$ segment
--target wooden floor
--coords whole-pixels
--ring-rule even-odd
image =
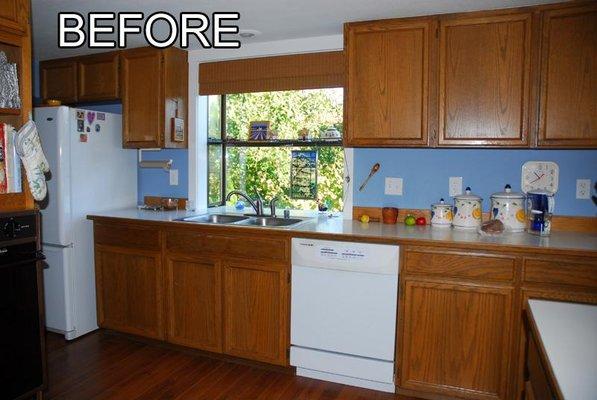
[[[166,348],[153,344],[140,343],[127,337],[104,332],[96,332],[72,342],[65,342],[61,336],[49,333],[47,343],[49,384],[44,399],[98,399],[147,400],[156,399],[255,400],[259,399],[308,400],[416,400],[411,398],[315,380],[199,356],[188,352]]]

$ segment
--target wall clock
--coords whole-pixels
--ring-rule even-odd
[[[553,193],[557,192],[559,179],[559,167],[555,162],[547,161],[528,161],[522,165],[521,184],[521,188],[523,192],[527,193],[531,191],[541,190]]]

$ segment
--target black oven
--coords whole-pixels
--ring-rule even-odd
[[[33,214],[21,214],[19,215],[0,215],[0,400],[14,400],[34,393],[44,386],[44,344],[42,262],[43,256],[38,248],[37,233],[37,216]]]

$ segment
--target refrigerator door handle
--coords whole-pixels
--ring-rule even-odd
[[[56,244],[48,243],[43,243],[42,241],[42,247],[49,247],[62,249],[63,248],[72,248],[74,247],[73,243],[71,243],[67,245]]]

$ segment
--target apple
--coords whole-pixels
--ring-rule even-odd
[[[425,217],[418,217],[416,220],[416,225],[426,225],[426,221]]]
[[[416,224],[416,220],[414,216],[410,214],[406,216],[404,220],[404,224],[408,226],[413,226]]]

